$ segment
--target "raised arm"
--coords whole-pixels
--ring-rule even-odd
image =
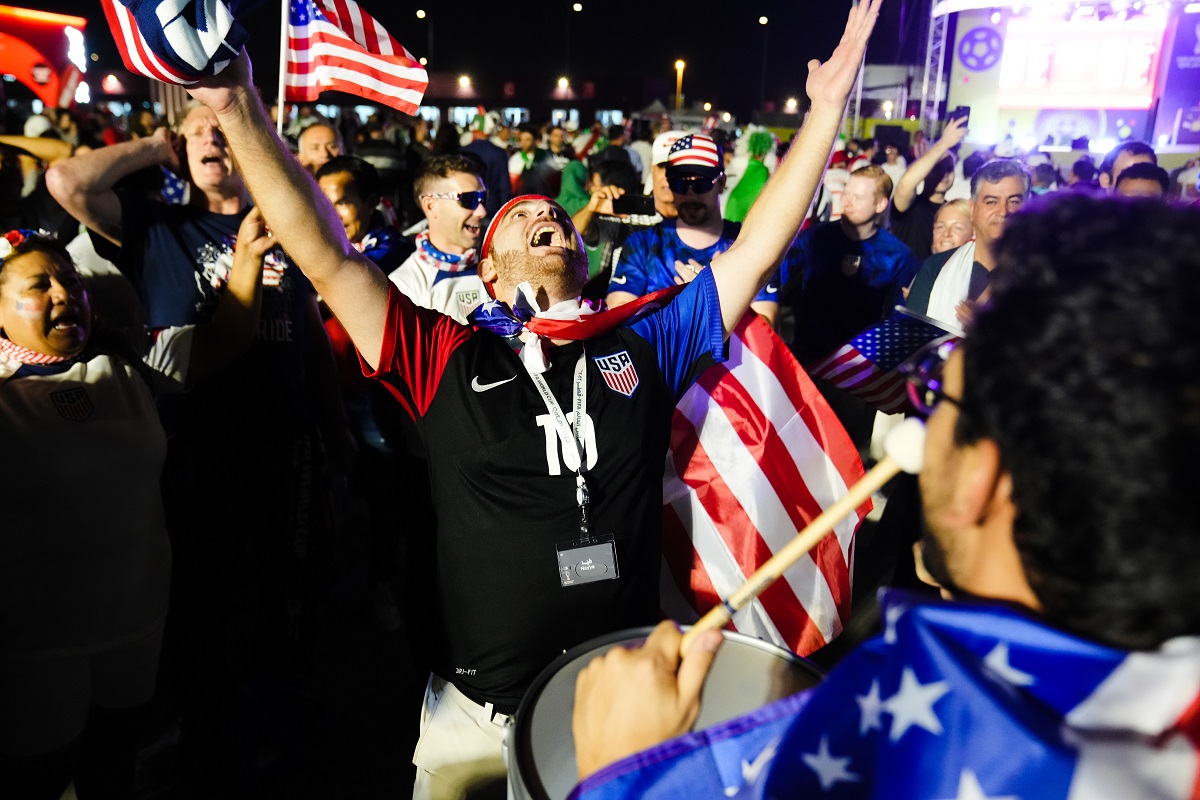
[[[193,97],[214,111],[245,183],[274,237],[309,279],[347,331],[357,348],[371,366],[376,367],[382,347],[387,309],[388,279],[370,260],[355,252],[333,207],[310,176],[280,141],[257,93],[250,84],[249,60],[244,51],[237,60],[216,76],[188,88]]]
[[[901,213],[906,212],[912,205],[916,197],[917,188],[929,175],[937,163],[942,160],[951,149],[961,143],[967,132],[967,119],[958,118],[947,122],[940,139],[935,143],[907,169],[896,186],[892,199],[894,207]]]
[[[245,352],[253,342],[259,326],[262,291],[262,267],[265,254],[277,244],[266,232],[261,214],[254,208],[243,220],[239,228],[230,276],[211,321],[197,326],[193,334],[188,380],[191,386],[219,373]]]
[[[851,8],[842,40],[824,65],[816,59],[809,61],[806,91],[812,102],[810,113],[776,173],[768,182],[747,216],[739,236],[729,250],[714,259],[711,266],[719,294],[726,337],[732,331],[754,298],[766,283],[794,237],[808,211],[818,187],[842,118],[847,98],[856,78],[869,37],[876,21],[881,0],[871,0]]]
[[[15,135],[0,135],[0,144],[15,148],[47,164],[53,164],[66,159],[70,157],[72,148],[68,142],[59,139],[37,138]]]
[[[116,183],[126,176],[145,168],[158,165],[166,166],[179,174],[180,168],[179,139],[163,127],[149,137],[100,148],[56,163],[46,174],[47,187],[54,198],[73,216],[106,239],[120,246],[122,230],[121,204],[113,189]]]

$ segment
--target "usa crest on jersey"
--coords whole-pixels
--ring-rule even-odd
[[[49,396],[60,415],[67,419],[82,422],[89,418],[94,411],[94,407],[86,391],[80,387],[51,392]]]
[[[466,290],[456,292],[455,296],[461,316],[465,319],[483,300],[480,290],[476,289]]]
[[[610,389],[627,397],[631,397],[638,386],[639,379],[633,362],[627,350],[610,355],[593,358],[606,383]]]

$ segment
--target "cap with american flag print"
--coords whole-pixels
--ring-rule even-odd
[[[696,133],[681,137],[672,145],[668,155],[667,164],[668,172],[683,171],[715,177],[724,173],[722,153],[720,147],[712,137],[702,133]]]

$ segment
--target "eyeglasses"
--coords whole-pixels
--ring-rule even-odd
[[[690,190],[695,194],[705,194],[712,190],[720,175],[713,177],[692,174],[681,176],[667,176],[667,182],[672,192],[681,195],[685,194]]]
[[[908,394],[917,412],[925,416],[930,415],[937,404],[942,401],[946,401],[962,409],[962,400],[948,396],[943,389],[943,379],[945,366],[951,354],[962,339],[954,336],[946,336],[930,342],[897,367],[897,371],[906,378]]]
[[[456,200],[462,208],[472,210],[486,204],[487,198],[487,191],[482,191],[453,192],[439,193],[433,193],[419,196],[422,198],[447,199]]]

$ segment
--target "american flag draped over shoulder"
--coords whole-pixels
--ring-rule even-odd
[[[166,83],[189,85],[203,77],[217,74],[236,57],[248,40],[248,34],[236,18],[238,14],[245,15],[260,4],[260,0],[108,0],[100,0],[125,65],[132,71]]]
[[[895,368],[926,344],[949,333],[961,333],[943,328],[930,319],[907,312],[895,314],[859,334],[810,370],[811,376],[823,378],[886,414],[892,414],[911,410],[904,379]]]
[[[696,620],[725,597],[864,474],[857,452],[834,414],[786,347],[765,321],[750,312],[729,337],[729,360],[706,371],[676,407],[664,481],[664,566],[661,584],[663,611],[683,623]],[[754,601],[732,617],[735,629],[805,655],[838,635],[849,615],[854,532],[871,507],[869,501]]]
[[[285,83],[285,98],[290,101],[313,101],[323,90],[345,91],[386,105],[415,116],[428,83],[427,71],[381,25],[352,0],[292,0],[289,4],[287,69]]]
[[[1004,606],[936,600],[892,590],[882,597],[886,633],[854,650],[817,688],[699,733],[675,739],[605,768],[575,789],[573,800],[643,799],[712,797],[763,798],[800,797],[989,800],[1141,798],[1182,799],[1200,797],[1200,637],[1180,637],[1151,652],[1123,652],[1064,633]]]

